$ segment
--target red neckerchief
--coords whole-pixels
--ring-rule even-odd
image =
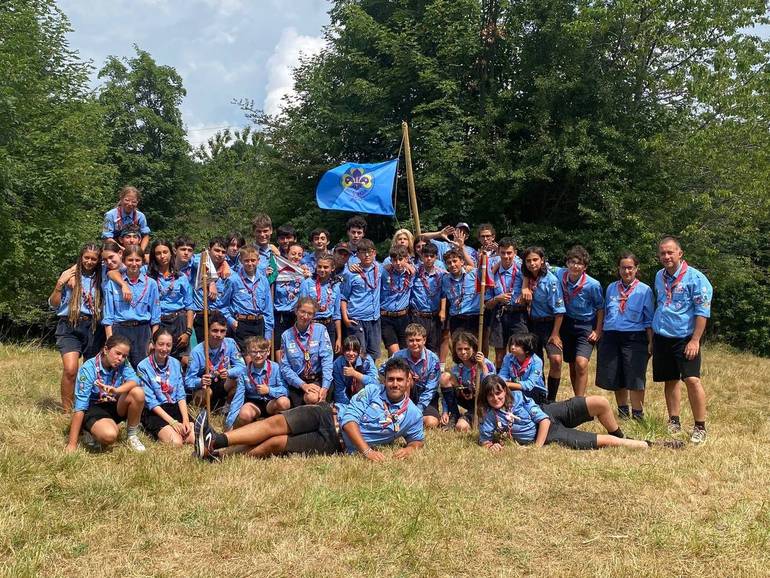
[[[430,299],[435,296],[441,288],[440,282],[437,282],[435,287],[433,291],[430,290],[430,282],[424,267],[420,267],[418,270],[418,275],[426,292],[426,293]],[[434,268],[434,274],[436,271],[435,266]]]
[[[663,280],[666,297],[666,305],[670,304],[673,298],[673,290],[682,280],[688,269],[688,264],[682,260],[680,272],[670,285],[667,281],[673,277],[664,270],[663,275]]]
[[[510,272],[511,276],[511,284],[507,288],[503,278],[503,272],[506,269],[502,269],[502,264],[500,269],[498,271],[498,275],[501,287],[502,287],[503,293],[512,293],[515,282],[515,277],[518,271],[517,265],[514,259]]]
[[[84,302],[91,312],[92,316],[95,312],[94,307],[94,291],[95,289],[93,281],[94,281],[94,277],[89,277],[89,291],[85,292],[83,289],[83,285],[82,278],[85,276],[81,275],[81,292],[82,302]]]
[[[287,296],[289,301],[293,301],[299,292],[302,281],[302,277],[298,277],[291,281],[284,281],[280,283],[282,287],[286,290]],[[294,290],[293,291],[289,288],[290,284],[294,286]],[[290,269],[289,267],[285,267],[282,271]]]
[[[625,287],[621,280],[617,282],[617,290],[619,295],[618,300],[619,310],[622,315],[625,310],[628,300],[631,294],[632,294],[639,283],[639,279],[634,279],[634,280],[627,289]]]
[[[412,372],[414,376],[416,384],[424,382],[428,372],[428,357],[425,349],[423,349],[419,361],[413,362],[411,354],[407,356],[410,364],[412,367]],[[419,364],[423,365],[419,375],[415,372],[414,367]]]
[[[393,424],[394,432],[398,432],[400,428],[398,421],[398,417],[405,413],[408,408],[410,400],[408,396],[406,396],[401,407],[394,413],[390,412],[388,406],[389,402],[386,395],[386,399],[382,401],[383,408],[385,415],[385,420],[382,425],[382,429],[386,429],[389,425]]]
[[[171,368],[169,360],[167,358],[166,367],[162,369],[155,363],[155,355],[151,355],[149,358],[151,366],[156,375],[160,380],[161,391],[166,397],[168,403],[171,403],[173,399],[172,395],[173,393],[173,389],[170,383],[170,374]]]
[[[393,293],[403,293],[408,290],[409,290],[410,286],[411,276],[405,271],[401,274],[403,274],[402,286],[399,288],[394,285],[393,280],[393,272],[392,270],[388,276],[388,282],[390,289]]]
[[[121,206],[119,204],[117,207],[117,218],[116,229],[120,232],[123,228],[123,217],[124,217]],[[133,218],[132,220],[134,225],[138,225],[138,216],[136,208],[133,212]]]
[[[144,287],[140,295],[137,299],[133,299],[130,304],[131,308],[133,308],[141,302],[145,295],[147,291],[149,285],[148,280],[148,276],[145,274],[143,279]],[[126,279],[129,285],[133,286],[141,280],[141,276],[136,279],[135,281],[131,281],[127,274]]]
[[[515,378],[517,379],[523,376],[530,364],[532,360],[532,356],[528,356],[524,362],[518,362],[518,359],[514,356],[511,364],[511,368]],[[517,363],[519,364],[517,368]]]
[[[450,298],[457,308],[461,308],[462,303],[464,298],[464,283],[466,274],[463,272],[459,280],[460,288],[460,295],[456,300],[455,297],[456,293],[454,288],[456,280],[450,275],[450,281],[449,285],[450,293]]]
[[[377,289],[378,285],[378,268],[375,262],[373,266],[374,274],[373,284],[370,284],[368,278],[368,273],[362,269],[358,274],[362,279],[367,287],[373,291]]]
[[[534,298],[534,294],[536,291],[538,284],[539,279],[540,277],[540,273],[535,277],[527,277],[527,285]]]
[[[295,342],[302,353],[304,357],[304,374],[309,376],[312,372],[311,367],[311,354],[309,350],[314,328],[312,321],[308,327],[308,345],[306,346],[303,344],[296,327],[296,325],[292,327]]]
[[[255,272],[255,280],[252,286],[250,288],[248,280],[244,275],[242,270],[239,274],[243,285],[249,294],[251,298],[253,306],[255,312],[260,310],[257,306],[256,299],[256,292],[255,290],[258,280]]]
[[[583,272],[575,288],[571,290],[569,288],[568,273],[566,270],[562,276],[563,298],[564,296],[565,303],[569,303],[573,299],[578,296],[584,287],[587,281],[587,274]]]
[[[96,377],[99,381],[101,377],[100,375],[102,370],[104,369],[101,360],[102,354],[100,353],[95,357]],[[100,389],[99,394],[98,402],[112,401],[116,401],[116,398]],[[112,381],[109,387],[116,387],[118,375],[117,368],[113,368],[111,376]]]
[[[326,287],[326,302],[324,303],[322,299],[322,293],[321,288],[322,286],[320,280],[316,278],[315,284],[316,292],[316,299],[319,305],[319,312],[326,312],[331,301],[333,294],[333,286],[329,279],[327,280]]]
[[[226,365],[225,366],[226,361],[229,361],[229,358],[226,359],[225,352],[225,343],[223,342],[215,358],[215,362],[212,362],[210,358],[213,352],[211,350],[209,353],[209,359],[207,359],[207,367],[210,373],[214,373],[214,366],[217,365],[216,373],[218,374],[221,370],[225,369]]]
[[[462,389],[458,392],[461,397],[468,400],[473,399],[475,389],[477,370],[478,372],[478,364],[474,362],[469,371],[469,381],[465,381],[463,377],[467,367],[464,362],[458,366],[458,374],[460,385]],[[470,392],[463,391],[468,388]]]
[[[168,276],[164,274],[165,275],[160,275],[156,279],[156,283],[158,287],[160,297],[162,298],[172,293],[174,288],[175,284],[176,277],[169,274]],[[169,276],[171,279],[168,289],[164,291],[162,287],[160,279],[162,278],[165,281]]]
[[[247,374],[251,383],[255,390],[259,394],[258,386],[263,385],[269,385],[270,377],[272,368],[269,360],[265,360],[265,372],[266,374],[265,381],[257,381],[253,376],[251,371],[254,366],[253,362],[250,362],[247,369]]]

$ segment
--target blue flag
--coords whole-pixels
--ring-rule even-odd
[[[320,208],[325,209],[359,212],[372,214],[395,215],[393,203],[393,188],[395,181],[398,158],[380,163],[345,163],[326,172],[319,181],[316,190],[317,203]]]

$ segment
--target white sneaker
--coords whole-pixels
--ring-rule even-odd
[[[128,444],[131,449],[137,452],[144,452],[146,449],[140,439],[135,435],[129,435],[127,439]]]
[[[706,441],[707,435],[705,429],[699,428],[694,428],[690,439],[691,443],[698,445],[703,445]]]

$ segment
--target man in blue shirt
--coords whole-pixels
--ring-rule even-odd
[[[402,436],[408,444],[392,454],[395,459],[405,459],[423,445],[424,435],[421,412],[409,398],[407,394],[411,385],[411,374],[408,364],[399,359],[391,359],[385,365],[385,384],[370,384],[356,394],[348,405],[331,405],[326,402],[294,408],[262,421],[252,423],[223,434],[215,431],[209,425],[207,412],[201,412],[195,422],[195,454],[201,459],[217,458],[228,446],[245,446],[249,456],[262,458],[278,454],[296,453],[313,454],[360,453],[369,460],[379,462],[386,459],[384,454],[377,450],[377,446],[390,444]]]
[[[356,273],[349,271],[345,274],[344,279],[340,292],[341,301],[340,308],[343,327],[346,336],[354,336],[358,338],[363,350],[377,360],[380,354],[381,331],[380,326],[380,295],[382,272],[382,265],[376,262],[376,252],[373,242],[368,239],[361,239],[358,243],[358,254],[360,270]],[[352,264],[352,256],[348,263]]]
[[[260,259],[259,251],[254,247],[248,246],[240,249],[240,260],[242,267],[238,272],[231,274],[230,281],[231,288],[229,304],[224,313],[230,327],[233,331],[236,342],[242,351],[245,340],[249,337],[265,337],[272,341],[274,322],[272,296],[269,283],[265,275],[258,272]]]
[[[382,282],[380,297],[381,328],[382,340],[390,356],[400,349],[406,346],[405,328],[409,323],[409,304],[414,276],[406,269],[410,258],[407,249],[403,246],[393,246],[390,252],[390,263],[383,265]]]
[[[528,333],[527,316],[527,306],[521,302],[522,277],[521,260],[516,253],[516,244],[512,238],[506,236],[496,245],[497,265],[493,267],[495,285],[494,292],[496,296],[485,304],[492,310],[488,313],[493,319],[490,331],[489,344],[495,348],[495,359],[496,369],[499,373],[508,342],[512,335]]]
[[[658,256],[663,268],[656,274],[655,285],[657,304],[653,319],[653,381],[665,381],[665,395],[669,418],[669,432],[676,433],[681,431],[680,415],[681,394],[678,380],[683,380],[686,386],[695,424],[691,437],[692,443],[701,444],[706,441],[706,407],[705,394],[700,378],[701,357],[700,340],[705,330],[710,313],[713,290],[711,285],[703,273],[690,266],[683,259],[683,251],[677,239],[669,236],[663,238],[658,245]]]
[[[420,262],[417,267],[410,297],[411,321],[424,327],[426,331],[426,345],[428,349],[438,354],[441,341],[442,324],[439,318],[439,313],[441,298],[442,283],[445,272],[439,269],[435,265],[438,255],[438,251],[434,242],[427,242],[422,248],[419,253]]]

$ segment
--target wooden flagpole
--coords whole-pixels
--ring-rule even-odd
[[[485,303],[487,264],[488,257],[485,251],[480,251],[481,273],[480,294],[479,301],[480,305],[479,316],[478,341],[478,351],[481,351],[483,340]],[[476,374],[474,410],[476,414],[474,421],[474,429],[479,430],[481,414],[479,403],[479,398],[481,375],[483,372],[483,362]]]
[[[208,268],[209,256],[208,249],[202,253],[200,266],[202,267],[203,322],[204,330],[204,344],[205,372],[209,371],[210,358],[209,337],[208,306]],[[211,387],[204,389],[204,398],[206,410],[210,415],[211,409]]]
[[[409,137],[409,128],[406,121],[402,121],[402,128],[404,143],[405,157],[406,163],[407,181],[410,206],[415,227],[415,236],[416,240],[420,238],[421,234],[421,229],[415,189],[411,153],[411,149]]]

